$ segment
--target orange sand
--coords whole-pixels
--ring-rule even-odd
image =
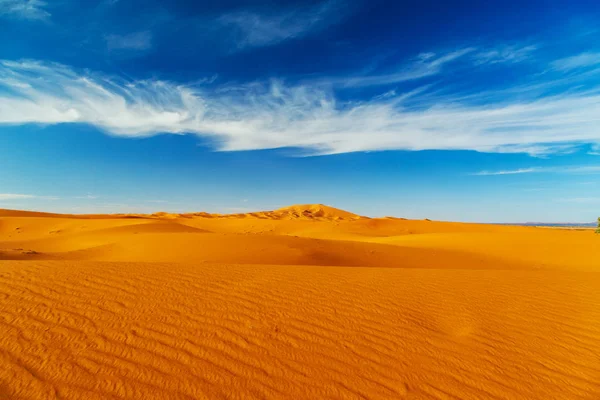
[[[560,399],[600,399],[600,235],[584,231],[404,220],[393,218],[371,219],[320,205],[305,205],[270,212],[230,215],[193,214],[113,215],[76,216],[0,210],[0,399]]]

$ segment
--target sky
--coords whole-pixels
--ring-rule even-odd
[[[432,0],[409,1],[357,0],[285,1],[243,0],[199,1],[113,0],[0,0],[0,207],[70,213],[186,212],[199,211],[232,213],[274,209],[292,204],[322,203],[365,215],[476,222],[593,222],[600,214],[600,2],[577,0],[544,0],[495,2]]]

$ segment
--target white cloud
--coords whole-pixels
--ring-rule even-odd
[[[0,0],[0,15],[14,16],[20,18],[32,20],[47,20],[51,15],[45,8],[48,4],[42,0]]]
[[[250,11],[240,11],[227,14],[219,18],[218,22],[223,26],[234,31],[238,48],[259,47],[273,45],[289,39],[298,38],[319,30],[337,21],[340,16],[342,9],[336,0],[330,0],[319,5],[314,6],[268,13],[261,13]]]
[[[524,174],[529,173],[540,172],[540,170],[536,168],[521,168],[523,169],[510,170],[488,171],[483,171],[477,172],[471,175],[480,176],[486,176],[507,175]]]
[[[594,144],[593,146],[592,144],[590,151],[587,152],[588,155],[591,155],[600,156],[600,145],[598,144]]]
[[[59,200],[59,198],[54,196],[41,196],[26,194],[1,193],[0,194],[0,201],[13,200],[27,200],[34,199],[55,200]]]
[[[555,172],[571,173],[580,174],[593,174],[600,173],[600,166],[573,166],[571,167],[561,167],[555,168]]]
[[[22,194],[13,194],[7,193],[9,194],[4,193],[6,194],[0,194],[0,200],[14,200],[29,199],[34,198],[37,196]]]
[[[578,55],[557,60],[552,63],[552,67],[556,70],[561,71],[568,71],[582,68],[600,66],[600,53],[592,53],[588,52],[586,53],[582,53]]]
[[[146,50],[152,48],[152,35],[150,31],[142,31],[140,32],[136,32],[124,35],[118,35],[112,34],[105,37],[108,50]]]
[[[537,46],[533,45],[522,46],[518,45],[514,45],[510,46],[500,46],[496,48],[481,51],[474,56],[475,63],[478,65],[485,64],[510,63],[516,63],[525,61],[531,58],[533,52],[537,51]]]
[[[560,166],[558,167],[540,167],[524,168],[512,170],[486,171],[481,171],[471,174],[475,176],[487,176],[510,175],[518,174],[541,173],[555,173],[578,174],[593,174],[600,173],[600,166]]]
[[[421,53],[409,63],[391,73],[385,73],[336,78],[327,78],[327,82],[343,87],[362,87],[388,85],[403,82],[416,80],[439,75],[454,67],[458,69],[475,66],[495,64],[513,64],[530,59],[537,46],[532,45],[524,46],[501,46],[494,48],[486,48],[466,47],[440,53],[428,52]]]
[[[397,71],[385,74],[374,74],[366,76],[346,77],[329,79],[327,80],[333,84],[345,87],[361,87],[386,85],[425,78],[439,74],[447,64],[454,62],[475,51],[475,48],[464,48],[441,54],[431,53],[421,53],[413,62]]]
[[[485,152],[521,152],[535,155],[569,151],[577,144],[600,142],[600,94],[568,92],[550,97],[499,101],[482,105],[476,101],[469,103],[447,96],[434,101],[417,90],[410,93],[398,93],[361,102],[341,102],[329,85],[318,84],[286,85],[277,81],[225,87],[188,86],[155,80],[124,82],[93,73],[79,73],[62,65],[28,61],[21,62],[3,61],[0,65],[0,124],[39,124],[82,123],[92,125],[110,134],[129,137],[149,136],[160,133],[184,134],[189,133],[211,138],[218,150],[248,150],[290,147],[304,149],[313,154],[329,154],[359,151],[390,150],[473,150]],[[420,105],[417,110],[406,105],[407,98]],[[482,93],[484,99],[490,94]]]

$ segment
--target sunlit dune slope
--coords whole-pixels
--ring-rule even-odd
[[[277,210],[243,214],[66,215],[0,210],[0,399],[544,399],[600,399],[600,235],[581,231],[364,217],[323,205],[298,205]]]
[[[297,205],[281,208],[272,213],[280,219],[288,218],[290,219],[299,218],[319,219],[340,220],[353,220],[362,218],[366,218],[355,214],[332,207],[320,204],[307,204],[303,205]]]
[[[298,205],[274,211],[228,215],[206,214],[100,215],[77,216],[9,211],[0,211],[0,257],[4,259],[78,259],[103,261],[220,262],[262,264],[425,268],[510,269],[561,269],[596,270],[600,256],[597,238],[591,231],[552,230],[529,227],[518,227],[380,218],[372,219],[322,205]]]

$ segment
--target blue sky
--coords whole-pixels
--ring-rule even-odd
[[[324,203],[367,215],[486,222],[593,221],[600,213],[600,5],[597,1],[376,1],[277,1],[230,0],[217,2],[112,0],[88,1],[0,0],[0,207],[64,212],[243,211],[275,208],[295,203]]]

